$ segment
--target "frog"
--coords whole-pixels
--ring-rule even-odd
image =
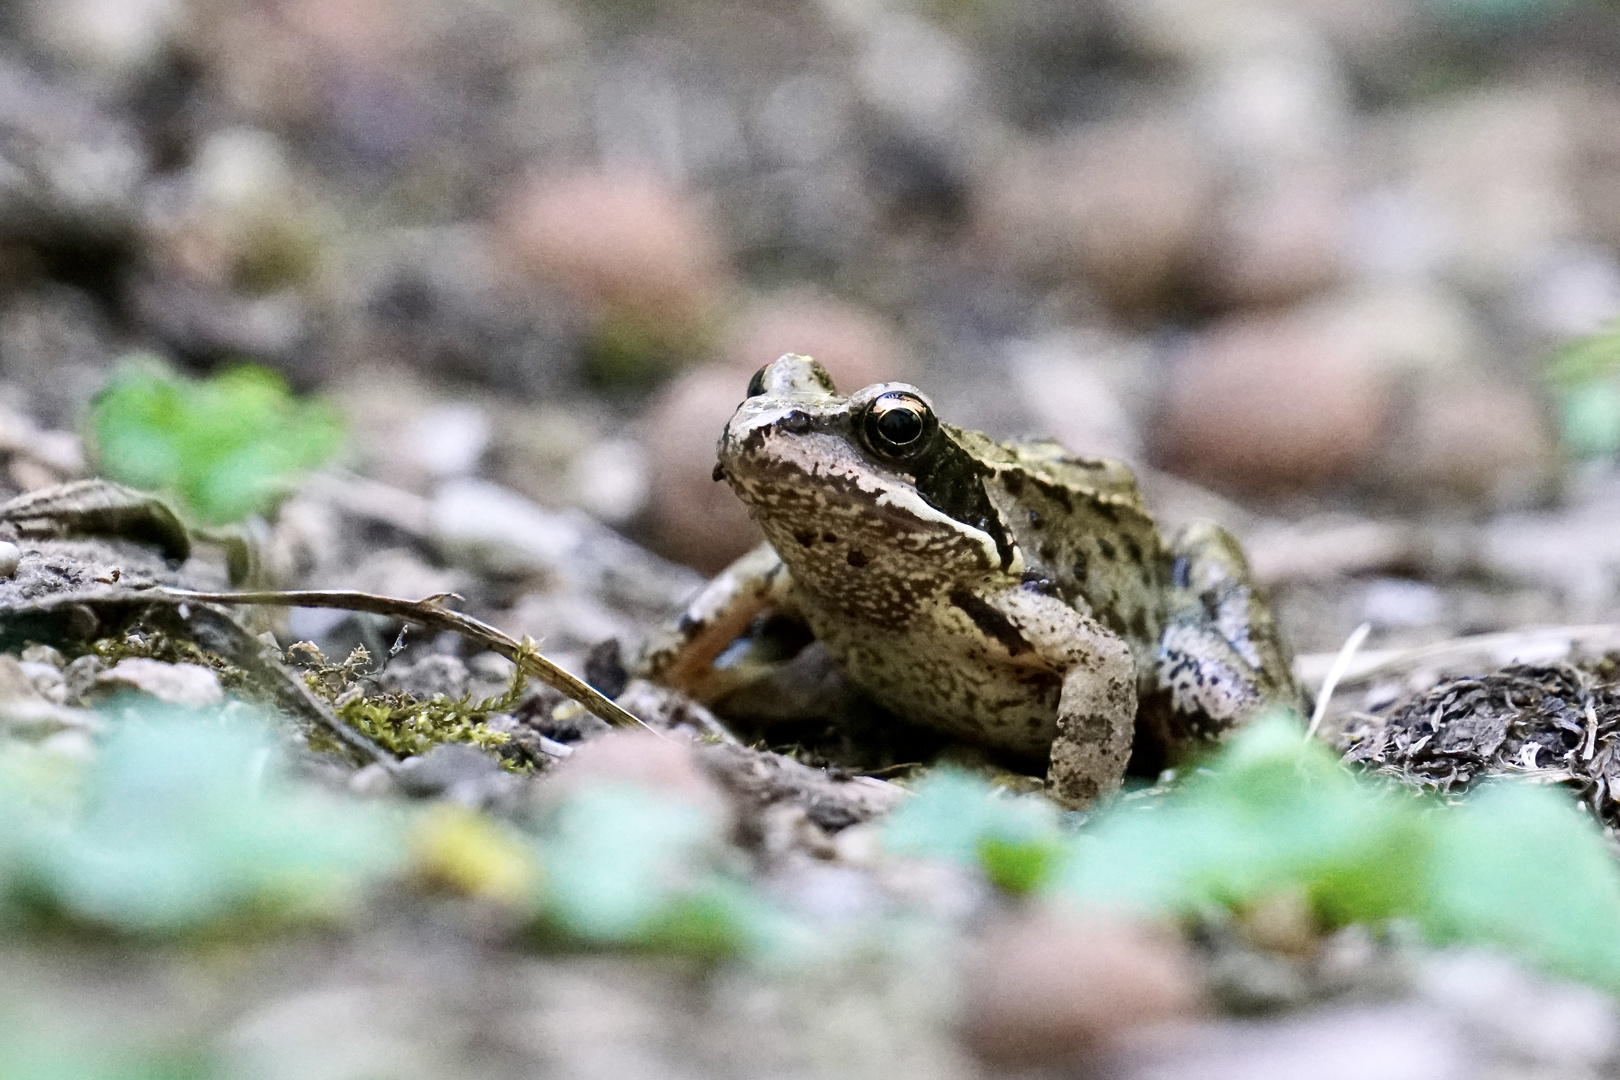
[[[760,368],[719,439],[714,478],[731,484],[766,540],[708,582],[669,631],[642,655],[645,676],[711,700],[726,684],[715,663],[765,616],[798,618],[861,692],[902,720],[1031,764],[1058,802],[1083,809],[1119,792],[1134,750],[1171,761],[1274,708],[1301,710],[1305,702],[1273,610],[1233,536],[1214,521],[1195,521],[1166,537],[1143,502],[1134,472],[1120,461],[1075,455],[1055,440],[1003,441],[943,422],[922,390],[905,382],[880,382],[843,397],[820,363],[789,353]]]

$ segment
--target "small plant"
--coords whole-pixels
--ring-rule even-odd
[[[421,754],[442,743],[465,742],[492,750],[509,742],[508,734],[491,731],[486,724],[491,715],[516,709],[526,689],[526,678],[519,669],[506,691],[491,698],[474,701],[469,694],[453,700],[439,693],[426,701],[404,692],[365,691],[372,657],[363,646],[357,646],[343,662],[331,663],[312,642],[300,642],[289,648],[287,660],[303,665],[306,685],[330,702],[339,718],[392,753],[404,758]]]
[[[930,856],[977,868],[989,881],[1011,891],[1034,891],[1090,907],[1195,921],[1215,909],[1239,916],[1277,898],[1297,897],[1322,932],[1354,922],[1406,921],[1436,944],[1459,942],[1503,947],[1551,970],[1620,989],[1620,871],[1598,826],[1576,808],[1568,790],[1508,781],[1493,782],[1451,804],[1420,796],[1389,782],[1354,774],[1286,717],[1253,725],[1179,786],[1117,800],[1076,831],[960,773],[937,773],[920,783],[915,798],[897,810],[885,827],[885,846],[895,853]]]
[[[1556,354],[1547,373],[1558,397],[1561,435],[1565,445],[1574,456],[1584,459],[1613,459],[1620,455],[1620,321],[1595,334],[1569,343]]]
[[[98,470],[115,481],[172,497],[192,520],[205,524],[226,524],[272,508],[295,474],[328,460],[341,443],[341,425],[335,411],[325,402],[297,400],[279,375],[255,365],[240,365],[203,380],[187,379],[153,363],[136,361],[122,367],[92,403],[89,419],[90,441]]]

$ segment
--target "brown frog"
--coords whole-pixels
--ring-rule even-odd
[[[885,708],[912,722],[1028,760],[1047,761],[1049,789],[1065,802],[1084,806],[1119,788],[1136,739],[1171,753],[1222,733],[1269,706],[1301,708],[1302,696],[1272,614],[1232,536],[1212,523],[1194,524],[1167,542],[1142,504],[1132,472],[1118,462],[1073,456],[1055,442],[1004,443],[941,422],[923,392],[903,383],[880,383],[844,398],[814,360],[788,354],[760,370],[720,440],[715,477],[728,481],[760,524],[769,542],[723,572],[693,601],[676,631],[644,657],[643,669],[654,678],[701,693],[716,658],[769,609],[799,616],[851,680]]]

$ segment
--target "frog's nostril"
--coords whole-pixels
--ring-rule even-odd
[[[803,412],[794,411],[785,416],[779,423],[779,428],[788,433],[797,435],[809,432],[812,425],[811,418]]]

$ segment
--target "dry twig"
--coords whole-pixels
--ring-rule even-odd
[[[613,727],[648,727],[642,721],[586,683],[539,654],[532,639],[525,637],[521,642],[482,621],[443,606],[444,594],[415,602],[353,590],[303,590],[208,593],[168,587],[156,587],[148,591],[178,600],[205,603],[334,608],[375,614],[416,623],[435,630],[448,630],[462,635],[513,661],[522,671],[561,692]]]

